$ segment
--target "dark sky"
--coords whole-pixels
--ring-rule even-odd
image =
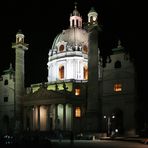
[[[21,29],[25,36],[25,42],[29,44],[29,50],[25,54],[25,72],[26,80],[25,82],[27,86],[33,83],[39,83],[37,82],[47,81],[47,71],[48,53],[54,39],[56,35],[62,31],[63,29],[67,29],[69,26],[69,18],[70,14],[74,9],[74,0],[53,0],[55,1],[47,0],[20,0],[5,0],[0,6],[0,69],[0,73],[1,75],[3,70],[9,67],[10,62],[12,62],[14,68],[14,59],[15,53],[11,46],[12,42],[15,42],[15,36],[17,31]],[[102,27],[103,31],[104,37],[103,41],[100,46],[108,53],[110,47],[110,49],[116,46],[116,40],[121,39],[123,45],[134,59],[135,63],[138,73],[138,77],[141,86],[144,81],[145,72],[141,72],[145,70],[145,66],[146,57],[144,56],[146,53],[146,48],[148,48],[143,45],[146,41],[145,37],[143,36],[145,31],[145,20],[146,12],[145,14],[144,4],[140,3],[140,1],[129,2],[124,0],[77,0],[78,6],[77,4],[78,10],[82,16],[83,22],[87,22],[87,14],[93,5],[95,9],[98,12],[99,16],[98,20]],[[145,87],[140,87],[141,91],[139,92],[144,92],[146,88]]]

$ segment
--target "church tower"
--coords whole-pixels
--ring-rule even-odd
[[[100,30],[98,25],[97,20],[98,14],[92,7],[88,14],[88,24],[87,28],[88,32],[88,46],[89,50],[88,55],[88,88],[87,109],[87,129],[91,131],[98,131],[100,127],[101,124],[99,119],[101,111],[101,103],[99,95],[98,72],[98,64],[99,59],[98,55],[99,51],[98,46],[98,35]]]
[[[23,35],[20,29],[16,35],[16,42],[14,43],[12,43],[12,48],[16,49],[15,50],[15,101],[14,105],[15,111],[15,128],[17,129],[21,127],[22,126],[21,124],[22,118],[21,120],[22,114],[21,116],[22,110],[22,101],[21,97],[22,97],[25,91],[24,80],[24,54],[27,49],[28,51],[28,44],[24,43],[24,33]]]

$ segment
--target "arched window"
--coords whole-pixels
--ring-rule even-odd
[[[90,19],[90,23],[92,24],[94,20],[93,21],[93,16],[91,16]]]
[[[16,39],[16,43],[24,43],[24,38],[22,37],[17,37]]]
[[[5,80],[4,83],[4,85],[8,85],[8,80]]]
[[[64,67],[65,66],[61,65],[59,67],[59,79],[64,79]]]
[[[118,59],[115,63],[114,67],[117,68],[121,68],[121,63]]]
[[[121,92],[122,90],[122,84],[118,83],[114,84],[114,91],[117,92]]]
[[[64,45],[60,45],[59,50],[61,52],[65,51],[64,50]]]
[[[88,52],[88,48],[85,44],[83,47],[83,52],[87,54]]]
[[[78,96],[80,95],[80,88],[75,88],[75,95]]]
[[[80,107],[76,107],[75,110],[75,117],[77,117],[77,118],[81,117],[81,108]]]
[[[79,23],[78,25],[78,20],[76,20],[76,27],[78,27]]]
[[[86,64],[84,67],[84,80],[87,80],[88,78],[88,66]]]
[[[74,20],[72,20],[72,26],[74,26]]]

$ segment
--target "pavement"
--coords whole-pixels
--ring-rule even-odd
[[[72,144],[70,139],[62,139],[61,141],[58,139],[52,139],[51,142],[51,147],[56,148],[80,148],[78,147],[85,148],[83,147],[92,148],[97,148],[98,146],[98,144],[97,143],[104,140],[105,141],[112,140],[127,141],[133,142],[133,144],[139,143],[140,145],[140,143],[146,146],[148,145],[148,142],[147,144],[143,142],[144,138],[132,137],[118,137],[114,138],[104,137],[99,139],[85,140],[74,140]],[[108,147],[107,145],[106,147]]]
[[[136,142],[141,143],[148,144],[148,138],[136,137],[113,137],[115,138],[107,137],[102,137],[98,139],[93,138],[95,139],[91,139],[94,141],[103,140],[116,140],[125,141]],[[56,139],[51,139],[51,142],[54,143],[60,143],[60,140]],[[65,143],[70,143],[72,142],[68,139],[62,139],[62,142]],[[76,143],[80,141],[83,142],[89,141],[91,140],[86,140],[82,139],[84,140],[74,140]]]
[[[104,140],[115,140],[126,141],[137,142],[141,143],[148,144],[148,138],[138,137],[140,136],[137,136],[133,137],[103,137],[99,139]]]
[[[75,136],[74,142],[77,143],[84,143],[88,141],[90,142],[93,141],[97,141],[95,142],[102,140],[116,140],[125,141],[136,142],[146,144],[148,145],[148,137],[143,138],[138,135],[136,135],[132,137],[121,137],[120,135],[120,137],[116,135],[117,136],[112,137],[100,136],[96,134],[86,134],[88,135],[83,135],[76,137]],[[58,139],[54,139],[47,137],[45,138],[47,139],[41,139],[42,141],[42,143],[48,143],[50,146],[50,144],[59,145],[60,142],[70,145],[68,144],[72,144],[72,139],[68,139],[68,137],[64,139],[65,138],[60,139],[56,138]],[[30,139],[30,135],[27,135],[27,137],[24,137],[23,142],[25,142],[27,145],[27,142],[32,142],[32,140],[27,140],[29,139],[28,138]],[[33,139],[33,144],[34,143],[38,144],[41,141],[37,139],[40,137],[37,138],[36,135]],[[8,141],[9,143],[12,141],[5,140],[6,143]],[[0,141],[0,144],[4,143]],[[20,142],[21,144],[21,141]]]

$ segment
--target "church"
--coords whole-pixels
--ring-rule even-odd
[[[72,131],[79,133],[87,132],[100,133],[106,133],[109,137],[113,131],[121,134],[136,135],[136,121],[135,117],[136,111],[136,75],[134,65],[130,59],[128,53],[127,54],[119,39],[116,47],[112,49],[112,53],[108,62],[104,68],[103,66],[98,43],[99,37],[98,37],[101,30],[98,23],[98,14],[92,7],[88,14],[88,23],[84,24],[82,21],[82,17],[79,12],[76,5],[75,6],[73,11],[70,15],[69,22],[69,28],[61,31],[54,39],[51,49],[49,49],[47,66],[48,71],[47,78],[47,82],[42,82],[37,84],[33,84],[29,87],[25,88],[24,85],[24,62],[24,55],[29,46],[25,42],[23,33],[19,31],[16,35],[16,42],[11,44],[14,49],[16,54],[15,61],[15,70],[13,69],[11,63],[9,69],[5,70],[0,78],[0,132],[15,131],[23,130],[24,131],[49,131],[53,130]]]

